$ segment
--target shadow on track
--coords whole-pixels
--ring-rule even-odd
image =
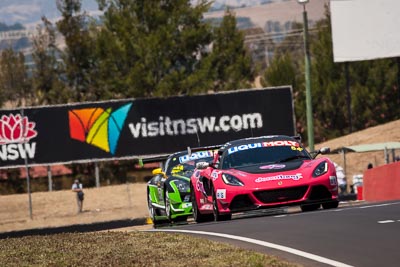
[[[121,228],[146,224],[146,218],[140,218],[136,219],[129,219],[113,221],[105,222],[101,222],[89,224],[82,224],[50,228],[29,229],[25,230],[6,232],[0,233],[0,239],[13,238],[17,238],[26,236],[39,235],[47,235],[63,233],[93,232],[98,231],[108,230],[112,229]]]

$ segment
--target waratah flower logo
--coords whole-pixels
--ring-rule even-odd
[[[27,142],[31,139],[37,136],[37,131],[34,130],[36,123],[28,121],[28,117],[24,116],[23,118],[20,114],[15,115],[10,113],[9,116],[3,115],[0,120],[0,144],[17,143],[22,143]]]

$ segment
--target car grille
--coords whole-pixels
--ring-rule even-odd
[[[317,200],[330,199],[332,198],[332,194],[329,191],[325,186],[319,185],[320,186],[316,186],[312,187],[311,192],[309,198],[309,200]]]
[[[255,209],[257,208],[253,203],[248,195],[238,195],[234,197],[234,198],[231,202],[229,208],[232,211],[238,211]]]
[[[297,200],[302,198],[306,192],[308,188],[308,186],[301,186],[297,187],[293,187],[272,190],[258,191],[253,193],[256,198],[260,201],[266,204],[270,203],[283,202]]]

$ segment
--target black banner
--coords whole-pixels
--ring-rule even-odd
[[[290,86],[255,90],[244,90],[208,95],[172,97],[161,99],[156,98],[146,99],[127,99],[121,100],[7,110],[0,110],[0,168],[23,166],[27,160],[28,165],[41,165],[99,160],[124,159],[175,152],[190,147],[217,145],[231,140],[255,136],[278,134],[295,135],[292,93]]]

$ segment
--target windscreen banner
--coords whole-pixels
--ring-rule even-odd
[[[100,102],[93,102],[4,110],[0,110],[0,168],[41,165],[76,163],[93,161],[141,158],[185,150],[189,147],[210,146],[219,145],[231,140],[242,138],[280,134],[295,135],[292,91],[291,87],[273,88],[241,90],[215,94],[161,98],[112,100]]]

